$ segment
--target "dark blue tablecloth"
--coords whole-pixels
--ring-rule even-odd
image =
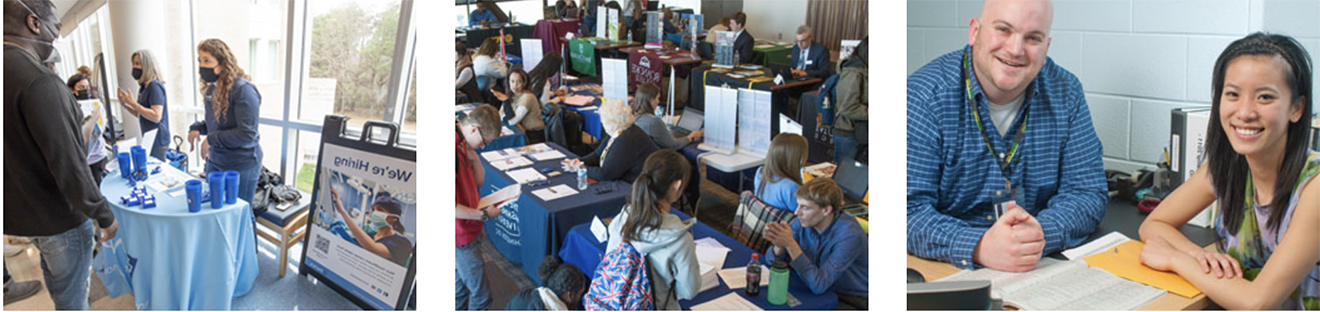
[[[556,254],[570,228],[574,225],[589,222],[594,216],[609,217],[616,215],[624,204],[627,192],[630,188],[628,183],[616,181],[600,182],[577,194],[547,202],[532,194],[532,191],[563,184],[576,188],[576,174],[565,173],[549,179],[549,185],[531,187],[524,185],[519,199],[502,207],[502,215],[485,223],[485,231],[496,248],[511,262],[521,265],[530,278],[540,284],[536,271],[545,256]],[[512,179],[502,172],[489,166],[484,157],[481,162],[486,170],[485,184],[478,191],[483,197],[513,183]],[[560,158],[533,163],[532,168],[552,168],[557,171],[561,169]],[[563,147],[547,142],[546,144],[571,158],[578,157]],[[599,189],[612,190],[601,194],[596,193]]]
[[[488,142],[485,148],[478,151],[479,152],[483,152],[503,149],[513,147],[517,147],[527,145],[526,138],[524,131],[516,127],[507,127],[512,130],[513,134],[508,135],[504,135],[492,141]]]
[[[735,292],[763,309],[822,310],[834,310],[839,305],[836,293],[829,292],[819,295],[813,294],[805,283],[794,273],[790,273],[789,292],[792,297],[797,299],[801,304],[793,307],[787,305],[772,305],[767,301],[768,289],[763,287],[759,296],[753,297],[747,295],[743,289],[729,289],[722,279],[720,285],[700,293],[690,300],[680,300],[681,307],[685,309],[723,296],[731,292]],[[588,275],[594,277],[595,270],[606,250],[605,242],[596,240],[590,229],[590,221],[573,227],[565,238],[563,248],[557,253],[565,262],[577,266]],[[748,266],[753,250],[703,223],[699,222],[692,229],[694,239],[711,237],[732,250],[726,257],[722,268],[734,268]],[[690,217],[675,209],[669,211],[685,220]]]
[[[601,97],[602,93],[591,92],[589,88],[581,91],[571,91],[571,88],[582,86],[595,86],[599,88],[600,84],[581,84],[570,87],[569,96],[580,95],[595,97],[591,103],[583,106],[564,105],[564,106],[581,114],[584,118],[583,130],[595,138],[600,141],[602,132],[602,125],[599,113],[599,109],[602,103]],[[594,107],[594,109],[582,110],[589,107]]]

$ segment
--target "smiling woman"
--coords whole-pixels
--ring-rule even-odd
[[[1142,225],[1141,236],[1147,242],[1141,256],[1143,264],[1156,269],[1178,273],[1223,307],[1233,309],[1320,309],[1320,235],[1320,183],[1311,183],[1320,172],[1320,153],[1310,152],[1306,146],[1309,130],[1303,116],[1311,116],[1312,88],[1312,64],[1307,53],[1295,39],[1281,35],[1256,33],[1231,43],[1216,61],[1213,74],[1212,116],[1207,136],[1208,163],[1185,183],[1167,197]],[[1220,240],[1217,252],[1208,252],[1191,242],[1176,229],[1217,199],[1221,211],[1215,218],[1215,228]]]

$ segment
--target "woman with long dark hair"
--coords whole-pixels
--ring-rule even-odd
[[[689,177],[689,165],[683,156],[672,150],[659,150],[646,158],[643,171],[634,181],[626,205],[609,225],[609,240],[607,253],[618,248],[626,242],[646,257],[651,279],[654,302],[657,310],[680,310],[678,299],[692,299],[701,288],[701,281],[699,263],[695,253],[695,244],[689,229],[695,225],[695,219],[682,220],[668,211],[679,198]]]
[[[1320,309],[1320,183],[1312,183],[1320,170],[1320,154],[1305,147],[1309,136],[1306,119],[1312,115],[1312,64],[1307,53],[1295,39],[1281,35],[1255,33],[1231,43],[1216,61],[1213,74],[1213,102],[1207,136],[1207,163],[1169,196],[1142,224],[1139,232],[1145,243],[1141,256],[1143,264],[1158,270],[1176,272],[1221,306],[1230,309]],[[1187,239],[1177,229],[1216,200],[1219,204],[1214,226],[1218,239],[1215,252],[1206,250]]]
[[[197,46],[200,79],[203,85],[202,92],[205,99],[205,120],[192,124],[187,140],[195,145],[197,140],[201,137],[201,157],[207,162],[205,172],[234,170],[240,172],[238,198],[251,202],[261,170],[262,153],[257,125],[261,96],[241,67],[228,46],[220,39],[207,39]]]

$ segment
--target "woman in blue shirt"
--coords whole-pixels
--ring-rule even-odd
[[[207,135],[201,142],[201,157],[207,161],[205,172],[234,170],[240,173],[238,197],[250,202],[254,194],[261,167],[262,152],[259,142],[257,122],[261,100],[259,92],[239,65],[229,47],[218,39],[207,39],[198,45],[198,57],[200,77],[205,86],[202,91],[205,98],[205,120],[191,124],[188,140],[194,144],[201,135]]]
[[[139,84],[138,98],[134,100],[129,92],[121,88],[117,89],[121,105],[129,114],[139,117],[140,126],[142,133],[157,130],[156,136],[151,144],[150,156],[166,162],[165,156],[170,138],[166,92],[163,86],[164,82],[157,67],[157,61],[153,54],[146,49],[136,51],[132,55],[132,76]]]
[[[799,135],[788,133],[783,133],[776,136],[772,141],[764,165],[757,172],[755,179],[754,191],[758,199],[772,207],[793,212],[797,209],[797,199],[795,193],[803,182],[801,175],[801,168],[805,165],[808,148],[806,139]]]

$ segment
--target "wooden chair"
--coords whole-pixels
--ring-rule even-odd
[[[284,277],[287,268],[288,252],[291,247],[301,242],[305,237],[309,213],[309,207],[312,201],[310,194],[299,191],[302,196],[300,200],[284,211],[276,209],[269,209],[256,218],[258,224],[276,233],[278,237],[261,230],[256,230],[257,235],[279,247],[278,264],[278,271],[279,277]]]

